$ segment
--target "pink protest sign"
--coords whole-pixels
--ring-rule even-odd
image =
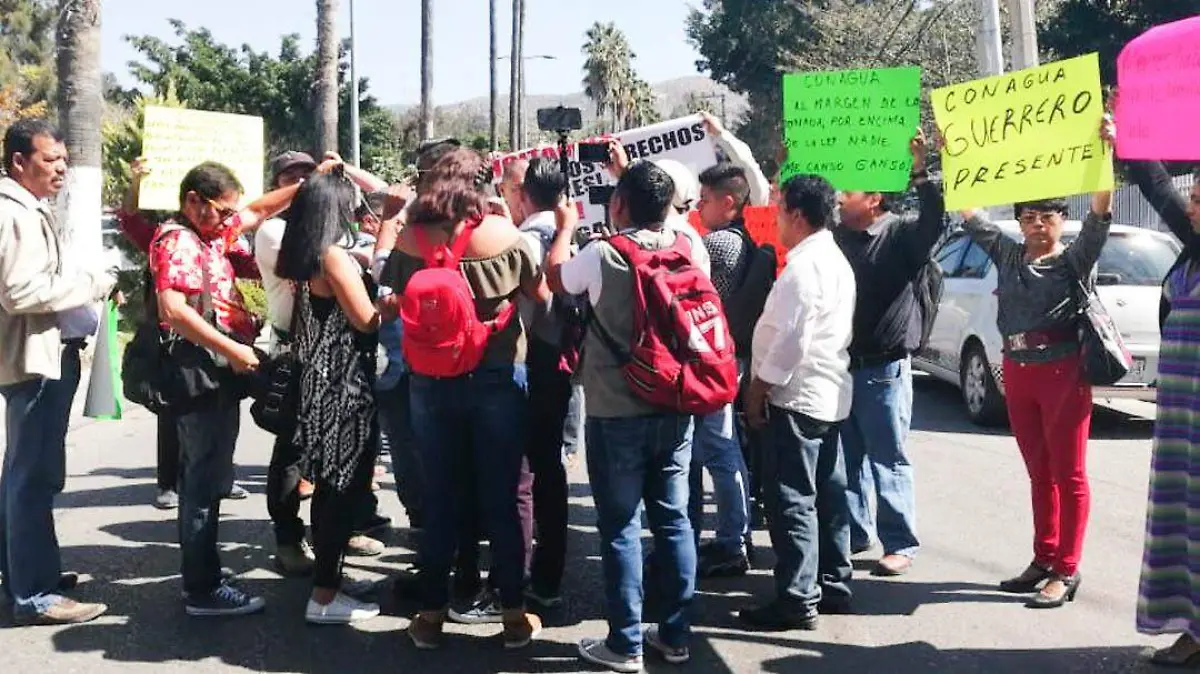
[[[1200,16],[1155,27],[1132,41],[1122,51],[1117,60],[1118,73],[1117,119],[1119,127],[1117,155],[1123,159],[1200,160],[1200,134],[1195,120],[1200,119],[1200,43]]]

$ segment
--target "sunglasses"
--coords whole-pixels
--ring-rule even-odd
[[[238,208],[233,208],[225,207],[211,199],[206,199],[208,204],[217,214],[219,220],[224,221],[232,217],[238,213]]]

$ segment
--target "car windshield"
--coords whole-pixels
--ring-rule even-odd
[[[1112,232],[1102,250],[1097,269],[1098,274],[1110,277],[1109,283],[1115,285],[1159,286],[1178,256],[1179,249],[1174,243],[1146,233],[1128,232]],[[1072,234],[1063,236],[1063,243],[1068,245],[1076,238]]]

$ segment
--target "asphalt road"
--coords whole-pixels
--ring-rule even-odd
[[[826,617],[817,632],[762,635],[738,630],[731,613],[772,588],[770,569],[759,569],[743,579],[706,583],[697,599],[693,659],[686,671],[719,674],[730,672],[988,672],[1150,672],[1141,661],[1152,641],[1135,634],[1133,626],[1151,432],[1151,422],[1103,412],[1094,426],[1090,454],[1093,507],[1078,601],[1058,611],[1029,611],[1016,599],[991,590],[999,579],[1020,571],[1031,559],[1028,486],[1014,442],[1009,434],[980,432],[964,421],[953,390],[932,381],[919,381],[911,450],[917,470],[922,552],[909,577],[883,580],[856,573],[857,615]],[[303,610],[309,589],[304,581],[283,579],[271,571],[272,538],[262,496],[271,440],[245,417],[238,455],[240,480],[254,495],[247,501],[227,503],[221,525],[224,563],[240,573],[245,586],[268,597],[265,615],[225,620],[188,619],[180,603],[174,514],[153,510],[154,419],[137,409],[119,423],[76,419],[70,434],[67,491],[60,497],[56,520],[66,566],[86,575],[76,597],[110,603],[111,613],[94,623],[75,627],[0,629],[0,673],[21,674],[47,671],[104,674],[111,672],[591,672],[574,654],[578,638],[604,634],[599,602],[600,566],[586,475],[581,466],[572,472],[572,528],[565,610],[548,616],[544,637],[526,652],[505,652],[495,637],[498,627],[449,627],[449,646],[439,653],[418,652],[403,635],[408,607],[384,605],[387,615],[356,628],[315,628],[304,625]],[[403,529],[396,529],[382,558],[353,562],[352,576],[378,578],[413,561],[412,541]],[[384,510],[396,517],[401,513],[393,492],[383,495]],[[650,656],[648,672],[678,671]],[[770,548],[764,532],[755,535],[761,550]],[[867,569],[872,554],[856,562]]]

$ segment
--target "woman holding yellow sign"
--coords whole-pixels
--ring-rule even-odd
[[[1088,284],[1111,225],[1111,191],[1096,192],[1078,239],[1068,246],[1061,243],[1068,205],[1064,199],[1048,199],[1014,204],[1024,242],[1012,240],[981,211],[963,211],[964,229],[996,264],[998,273],[998,327],[1004,339],[1004,378],[1009,419],[1030,478],[1034,527],[1034,559],[1025,572],[1000,584],[1003,592],[1036,593],[1026,605],[1031,608],[1057,608],[1074,599],[1082,581],[1079,569],[1090,504],[1090,491],[1086,470],[1086,454],[1092,411],[1091,385],[1085,371],[1078,323],[1084,302],[1078,289]],[[1111,145],[1115,133],[1111,119],[1103,121],[1100,136]]]

